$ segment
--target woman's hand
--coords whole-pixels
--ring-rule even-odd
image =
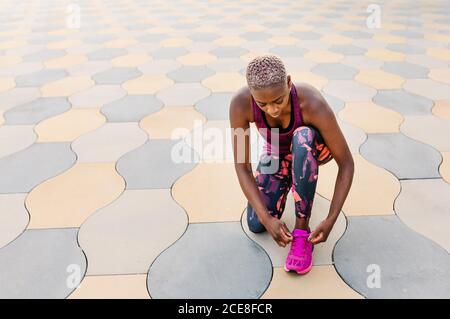
[[[292,241],[293,237],[289,230],[284,222],[275,217],[268,215],[263,224],[267,230],[268,231],[279,246],[284,247]]]
[[[334,221],[327,219],[325,219],[318,225],[310,235],[307,239],[313,244],[317,244],[326,241],[334,225]]]

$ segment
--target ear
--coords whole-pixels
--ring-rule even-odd
[[[289,75],[287,75],[287,81],[288,89],[291,90],[292,83],[291,78],[291,76]]]

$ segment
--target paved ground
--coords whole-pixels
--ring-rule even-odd
[[[447,1],[380,1],[380,11],[366,12],[370,2],[338,1],[90,1],[85,0],[72,7],[69,1],[1,1],[0,10],[0,297],[79,298],[87,297],[186,298],[311,298],[450,297],[450,66],[450,7]],[[315,247],[313,271],[303,277],[285,273],[282,268],[287,249],[278,248],[268,235],[253,235],[241,221],[246,205],[230,160],[228,109],[231,94],[245,84],[244,72],[248,60],[266,52],[281,56],[294,82],[307,81],[321,90],[335,112],[353,154],[356,168],[353,187],[328,242]],[[338,167],[334,160],[321,168],[313,212],[314,225],[327,215]],[[179,150],[193,151],[187,162],[177,163],[173,158]],[[294,215],[293,201],[291,197],[283,219],[292,226]],[[381,28],[374,28],[369,16],[381,12]],[[175,139],[171,139],[174,128],[185,128]],[[201,140],[209,141],[209,148],[202,148]]]

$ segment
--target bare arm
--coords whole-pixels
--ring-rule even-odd
[[[246,99],[238,96],[232,99],[230,107],[230,122],[232,130],[232,135],[234,158],[235,168],[241,188],[250,203],[254,209],[259,220],[280,247],[284,247],[292,241],[292,237],[285,223],[277,218],[270,215],[263,201],[260,196],[260,191],[256,183],[253,175],[250,157],[250,135],[249,122],[245,114],[245,107]]]
[[[352,183],[354,172],[354,161],[346,141],[342,133],[332,110],[321,94],[315,89],[313,89],[314,98],[310,100],[315,102],[309,104],[306,109],[307,115],[307,125],[312,125],[317,128],[323,137],[325,142],[338,166],[338,171],[332,201],[327,219],[332,226],[338,217],[350,189]]]
[[[255,211],[261,223],[264,224],[267,218],[271,217],[265,205],[260,197],[260,193],[255,181],[252,170],[252,166],[250,160],[250,135],[249,122],[245,114],[243,106],[246,101],[237,95],[232,98],[229,112],[230,124],[232,131],[232,137],[234,158],[235,170],[242,190]]]

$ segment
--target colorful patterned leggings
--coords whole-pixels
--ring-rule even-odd
[[[271,215],[280,219],[284,211],[287,197],[291,188],[295,203],[295,213],[298,218],[309,218],[311,213],[318,177],[318,166],[326,163],[332,159],[332,156],[322,137],[316,128],[309,126],[300,126],[294,132],[291,145],[291,153],[279,156],[263,154],[257,167],[255,177],[256,183],[260,191],[262,199]],[[256,233],[265,231],[264,226],[260,223],[256,214],[250,203],[248,203],[247,210],[247,220],[250,230]],[[272,167],[274,159],[278,164],[276,171],[267,172],[274,169]]]

